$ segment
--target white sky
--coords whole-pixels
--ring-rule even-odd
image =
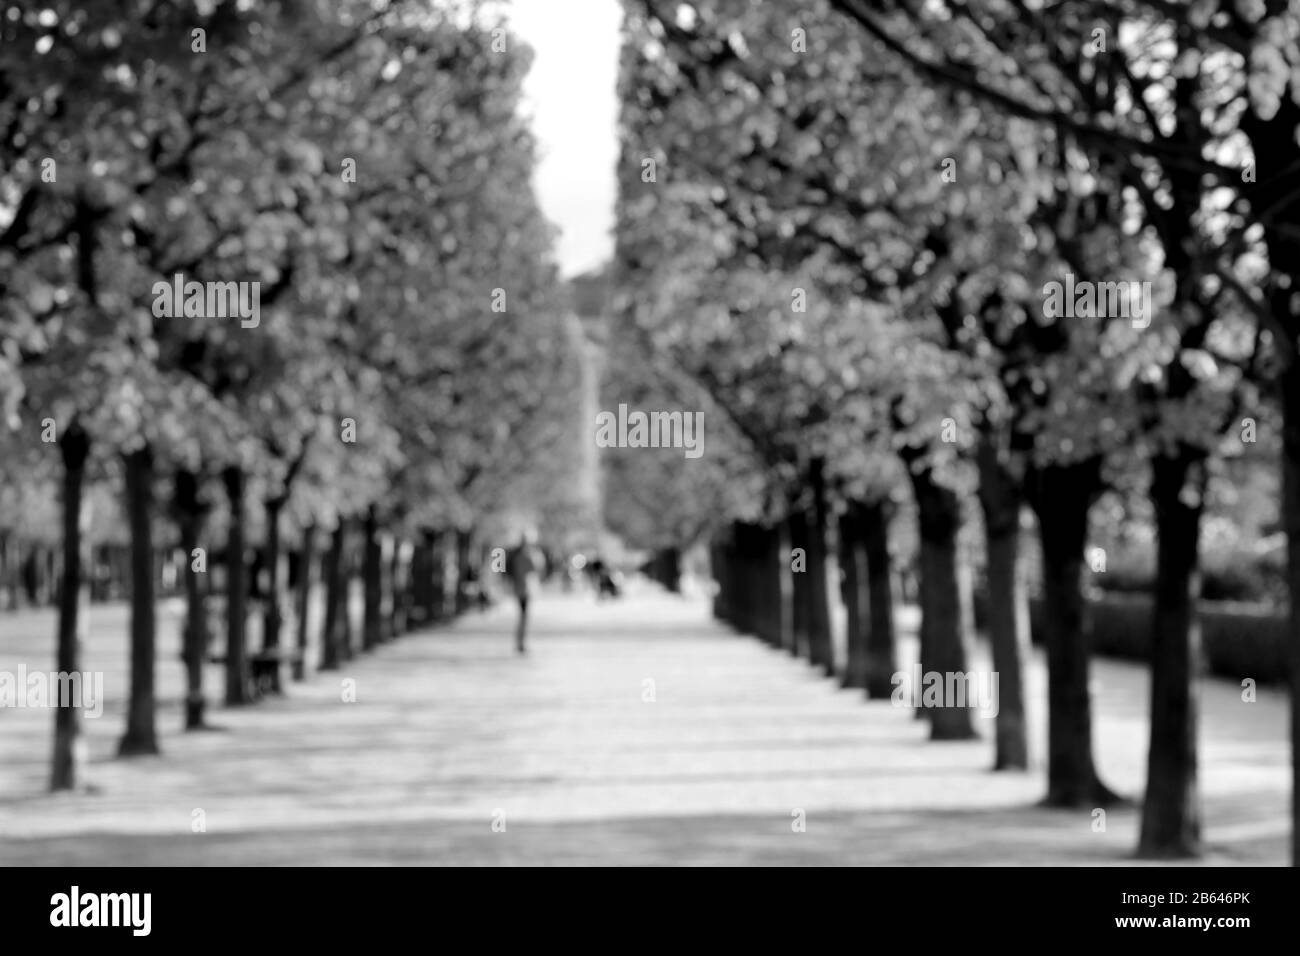
[[[539,145],[539,164],[534,181],[543,211],[560,229],[556,259],[566,278],[602,265],[612,254],[613,209],[616,189],[615,168],[618,150],[616,89],[621,7],[619,0],[514,0],[507,8],[513,28],[534,48],[535,58],[525,85],[525,115],[529,116]]]

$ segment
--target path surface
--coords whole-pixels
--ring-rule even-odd
[[[87,668],[105,670],[109,703],[99,720],[87,721],[92,792],[45,795],[52,718],[48,710],[0,710],[0,864],[1130,864],[1137,823],[1135,809],[1110,810],[1105,832],[1094,832],[1090,811],[1049,811],[1033,806],[1042,793],[1043,673],[1039,657],[1030,671],[1037,769],[1025,774],[991,774],[991,721],[980,721],[983,741],[931,744],[911,713],[839,688],[799,661],[711,622],[704,602],[673,597],[646,586],[620,602],[597,605],[590,596],[547,595],[536,603],[533,645],[524,659],[511,653],[511,614],[505,607],[467,617],[450,628],[408,636],[289,690],[288,697],[245,709],[212,711],[221,732],[182,734],[176,609],[168,606],[159,623],[162,758],[113,759],[124,720],[126,641],[123,608],[95,607]],[[1209,863],[1285,863],[1289,768],[1285,698],[1266,689],[1249,705],[1231,683],[1205,681],[1201,762]],[[1144,779],[1147,686],[1142,668],[1099,661],[1094,664],[1097,752],[1102,777],[1123,793],[1137,794]],[[53,623],[48,613],[0,617],[0,669],[50,667]],[[356,703],[342,702],[344,679],[355,681]],[[209,674],[211,696],[219,695],[219,668]],[[794,831],[797,810],[807,822],[804,832]],[[192,832],[199,809],[207,831]]]

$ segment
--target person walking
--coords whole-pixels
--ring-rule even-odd
[[[539,567],[539,560],[526,532],[521,535],[519,544],[507,555],[506,572],[514,591],[520,610],[516,631],[516,647],[519,654],[525,654],[527,614],[530,597],[536,592]]]

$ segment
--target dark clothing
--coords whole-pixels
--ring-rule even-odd
[[[525,647],[527,612],[529,600],[528,595],[518,595],[517,599],[520,609],[520,613],[516,630],[516,644],[518,653],[525,653]]]
[[[525,652],[525,645],[528,602],[536,586],[537,573],[540,563],[533,548],[527,544],[522,544],[507,555],[506,570],[521,610],[516,630],[516,639],[517,651],[521,654]]]
[[[507,555],[506,572],[511,581],[516,596],[526,596],[531,593],[533,586],[533,580],[537,570],[537,565],[529,547],[522,546],[514,549]]]

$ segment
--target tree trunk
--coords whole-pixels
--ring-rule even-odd
[[[281,602],[282,598],[281,562],[282,552],[281,534],[282,512],[287,500],[281,496],[264,502],[266,533],[265,559],[267,574],[267,585],[263,618],[263,631],[262,646],[265,651],[279,649],[282,624]],[[277,666],[273,673],[271,689],[273,693],[282,693],[280,671]]]
[[[860,504],[860,524],[866,569],[869,620],[867,624],[865,680],[868,697],[872,699],[890,699],[894,689],[892,678],[897,671],[896,654],[896,637],[893,607],[892,563],[888,546],[889,504],[884,498]]]
[[[385,611],[382,630],[383,640],[390,641],[403,632],[402,611],[402,538],[395,535],[389,535],[389,563],[383,575],[383,605]]]
[[[14,606],[12,597],[13,545],[14,536],[9,531],[0,531],[0,596],[4,597],[1,605],[6,610],[13,610]]]
[[[56,670],[70,675],[80,671],[80,652],[83,603],[82,586],[85,543],[83,539],[83,505],[85,466],[90,451],[90,438],[75,418],[63,432],[59,444],[63,466],[62,495],[63,501],[62,532],[64,559],[64,575],[59,597],[57,633]],[[80,716],[77,708],[70,699],[67,706],[55,706],[53,754],[50,789],[54,791],[75,789],[78,785]]]
[[[15,610],[20,606],[22,589],[21,574],[22,542],[21,538],[15,538],[11,560],[11,567],[7,584],[9,595],[9,608]]]
[[[130,530],[131,572],[130,616],[131,620],[130,687],[126,731],[119,744],[119,754],[125,756],[159,753],[155,723],[155,606],[152,534],[154,466],[151,447],[147,444],[123,457],[125,466],[126,508]]]
[[[959,569],[960,554],[958,540],[962,517],[960,500],[955,492],[935,482],[929,469],[916,471],[908,468],[918,510],[923,641],[921,667],[923,674],[938,672],[947,686],[947,674],[967,674],[969,639],[963,601],[963,586],[969,580]],[[933,739],[966,739],[976,736],[971,717],[971,701],[945,700],[940,707],[926,707]]]
[[[789,572],[790,548],[788,524],[779,521],[770,528],[769,537],[771,552],[769,558],[767,584],[771,596],[776,634],[774,645],[778,648],[792,651],[794,642],[792,623],[792,608],[793,598]]]
[[[364,601],[363,650],[371,650],[381,642],[381,617],[383,590],[383,553],[380,539],[376,506],[372,503],[366,513],[364,525]]]
[[[1284,359],[1288,364],[1280,376],[1280,395],[1283,415],[1282,460],[1283,499],[1282,518],[1288,537],[1287,576],[1289,599],[1289,653],[1292,759],[1292,866],[1300,866],[1300,366],[1297,344],[1300,340],[1300,312],[1291,305],[1300,286],[1300,241],[1300,205],[1293,201],[1294,178],[1287,175],[1296,153],[1295,131],[1300,122],[1300,106],[1285,95],[1273,110],[1248,109],[1242,112],[1239,124],[1252,143],[1254,156],[1261,160],[1259,185],[1251,187],[1252,207],[1275,210],[1263,232],[1275,270],[1285,270],[1287,283],[1276,282],[1270,296],[1270,309],[1288,334],[1278,336],[1279,343],[1285,343]]]
[[[1088,674],[1089,639],[1083,578],[1089,510],[1100,488],[1100,458],[1091,458],[1075,464],[1049,466],[1032,472],[1026,488],[1039,525],[1044,603],[1053,612],[1045,615],[1045,640],[1048,668],[1049,723],[1048,728],[1048,792],[1044,802],[1050,806],[1098,808],[1118,802],[1118,797],[1100,781],[1093,762]]]
[[[426,531],[427,580],[426,603],[424,610],[424,620],[426,624],[436,623],[444,619],[447,595],[446,584],[447,538],[446,532],[439,530]]]
[[[50,590],[53,590],[57,602],[61,597],[61,590],[53,587],[49,581],[49,565],[47,559],[46,548],[42,545],[35,545],[30,557],[30,585],[34,607],[43,607],[49,603]],[[88,551],[84,556],[83,573],[89,574],[91,555]]]
[[[846,613],[846,637],[847,659],[842,685],[847,688],[865,689],[867,682],[868,603],[864,592],[860,510],[857,502],[850,501],[839,520],[840,566],[842,577],[842,598]]]
[[[415,578],[415,557],[417,546],[399,537],[393,544],[393,598],[398,608],[393,624],[399,633],[406,633],[415,627],[415,594],[412,589]]]
[[[324,579],[325,591],[321,640],[322,658],[318,669],[324,671],[337,670],[341,662],[339,611],[342,586],[342,566],[345,529],[344,520],[340,517],[331,536],[330,543],[324,559]]]
[[[430,532],[422,528],[413,539],[407,578],[407,596],[405,601],[407,609],[408,629],[414,629],[424,623],[430,599],[428,595],[430,584]]]
[[[732,523],[728,562],[730,586],[730,622],[741,632],[748,633],[748,611],[746,589],[745,549],[747,545],[746,525],[742,522],[736,521]]]
[[[782,536],[783,527],[780,523],[764,527],[764,540],[760,584],[760,590],[763,597],[764,616],[767,642],[779,650],[785,645],[784,604],[782,596],[782,562],[787,552],[783,547]],[[676,562],[675,568],[680,580],[680,556],[678,552],[672,560]]]
[[[181,549],[184,553],[183,566],[184,591],[186,599],[182,654],[186,675],[185,730],[193,730],[205,727],[205,701],[203,689],[203,667],[207,644],[207,627],[200,573],[194,570],[194,552],[198,547],[207,511],[199,499],[199,479],[194,472],[182,469],[176,474],[173,504],[179,529]]]
[[[23,599],[22,562],[23,548],[23,542],[21,538],[16,538],[14,544],[14,552],[12,558],[13,564],[8,584],[10,595],[10,607],[16,610],[20,605]]]
[[[729,562],[732,584],[732,611],[731,620],[734,626],[743,633],[752,634],[752,603],[749,550],[752,546],[752,526],[746,522],[737,521],[732,523],[732,544]]]
[[[6,610],[14,611],[17,606],[17,590],[16,583],[17,557],[19,550],[17,538],[12,533],[6,532],[0,545],[4,555],[0,558],[0,587],[5,597],[4,604]]]
[[[830,618],[830,599],[828,577],[828,551],[827,540],[829,513],[824,474],[824,459],[816,458],[810,464],[809,481],[813,501],[809,515],[808,580],[810,585],[809,630],[810,663],[823,670],[828,677],[835,673]]]
[[[1283,478],[1283,515],[1288,541],[1287,551],[1289,646],[1291,712],[1292,772],[1292,866],[1300,865],[1300,358],[1294,357],[1281,376],[1281,401],[1283,413],[1282,468]]]
[[[932,578],[926,574],[926,564],[929,555],[924,540],[919,540],[915,560],[916,574],[915,578],[917,603],[921,611],[918,627],[918,653],[920,669],[923,675],[933,670],[931,663],[931,650],[933,642],[929,634],[934,625],[934,615],[929,610],[936,602],[931,592]],[[928,719],[930,715],[929,711],[918,703],[914,717]]]
[[[44,576],[46,584],[46,604],[51,605],[56,604],[59,597],[63,572],[61,565],[60,557],[53,548],[44,549],[46,564]],[[83,574],[89,572],[92,566],[88,549],[83,556]]]
[[[354,557],[350,544],[351,522],[346,519],[341,522],[342,536],[340,547],[339,569],[338,626],[338,653],[340,662],[351,661],[356,655],[351,600],[355,570]]]
[[[446,621],[455,616],[454,590],[456,585],[455,560],[456,537],[454,531],[444,531],[439,536],[439,545],[435,550],[435,620]]]
[[[993,669],[998,676],[998,709],[995,728],[995,770],[1028,769],[1028,750],[1022,677],[1029,644],[1028,601],[1019,563],[1019,542],[1022,495],[1019,485],[1007,469],[1002,458],[999,433],[985,429],[976,455],[979,472],[978,494],[984,518],[987,570],[988,629]]]
[[[1200,634],[1196,603],[1200,592],[1199,534],[1206,480],[1205,454],[1185,444],[1174,454],[1160,454],[1153,458],[1151,495],[1157,524],[1157,567],[1152,629],[1150,746],[1138,852],[1140,856],[1162,858],[1194,857],[1200,854],[1200,814],[1197,763],[1197,728],[1196,681],[1198,675]]]
[[[917,603],[921,611],[918,629],[918,649],[920,670],[923,675],[934,670],[931,661],[933,641],[930,635],[934,625],[935,615],[926,610],[935,605],[935,599],[931,592],[933,582],[933,575],[927,575],[925,566],[930,554],[923,539],[918,539],[918,546],[915,558],[915,586]],[[932,713],[922,705],[918,696],[918,704],[914,716],[919,719],[928,719]],[[920,513],[918,508],[918,520],[920,520]]]
[[[454,606],[456,615],[461,615],[470,608],[469,588],[473,584],[470,576],[471,562],[472,530],[458,528],[455,532],[454,544],[455,548],[455,587]]]
[[[738,610],[740,614],[740,625],[746,633],[763,638],[766,634],[764,619],[764,559],[768,548],[766,531],[760,524],[746,522],[737,524],[737,565],[740,575]]]
[[[681,594],[681,550],[675,546],[670,546],[663,551],[663,565],[664,585],[670,593]]]
[[[230,508],[230,522],[226,548],[227,610],[227,638],[225,684],[225,701],[227,705],[236,706],[251,702],[247,673],[245,638],[247,607],[247,568],[245,558],[246,524],[245,491],[245,476],[241,467],[233,466],[225,469],[222,476]]]
[[[24,585],[26,589],[29,606],[36,607],[40,606],[42,599],[40,564],[41,547],[34,544],[23,564]]]
[[[293,681],[305,681],[306,656],[308,647],[310,600],[313,581],[313,566],[315,562],[315,553],[316,525],[310,524],[303,529],[297,608],[296,637],[297,655],[293,665]]]
[[[750,528],[750,552],[747,565],[747,580],[751,595],[751,611],[752,633],[767,643],[771,640],[772,630],[769,623],[768,606],[768,596],[765,589],[766,579],[766,561],[770,546],[766,527],[757,523]]]
[[[792,640],[790,649],[793,656],[800,656],[809,653],[809,626],[811,614],[811,597],[808,574],[809,529],[806,514],[800,506],[796,505],[786,518],[791,551],[783,563],[790,569],[791,593]],[[797,560],[799,570],[795,570]]]
[[[725,534],[721,532],[714,536],[710,544],[710,571],[717,585],[713,603],[713,614],[718,620],[730,623],[731,617],[730,560]]]
[[[417,546],[413,587],[417,617],[422,625],[427,626],[434,622],[440,600],[440,590],[437,577],[440,572],[440,563],[437,556],[439,541],[439,535],[437,531],[427,528],[422,530]]]

